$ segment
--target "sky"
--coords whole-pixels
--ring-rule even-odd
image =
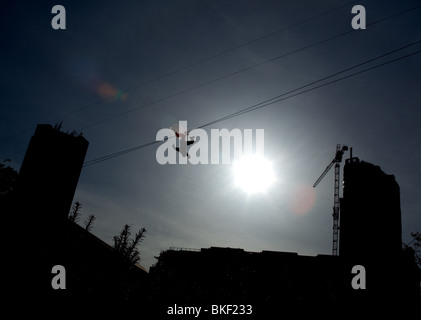
[[[132,225],[133,232],[143,227],[148,231],[140,247],[142,265],[148,269],[162,250],[172,247],[187,248],[230,247],[259,252],[265,250],[296,252],[301,255],[331,254],[332,242],[333,168],[316,188],[311,187],[334,157],[337,144],[353,147],[353,155],[381,167],[384,172],[394,175],[400,186],[403,242],[409,242],[411,232],[420,232],[421,151],[418,147],[421,136],[421,53],[413,54],[421,49],[421,15],[420,2],[412,0],[394,1],[328,1],[212,0],[103,1],[2,1],[0,14],[0,160],[19,170],[27,146],[37,124],[63,122],[62,130],[82,132],[90,144],[85,161],[91,160],[156,141],[157,132],[182,120],[187,121],[189,129],[196,128],[340,72],[345,72],[305,88],[326,85],[296,95],[257,109],[204,127],[208,134],[213,129],[264,129],[264,156],[271,162],[275,177],[275,183],[263,193],[250,194],[235,185],[233,164],[160,165],[155,155],[161,142],[83,168],[74,199],[82,204],[82,220],[92,213],[96,218],[91,232],[109,244],[126,223]],[[366,29],[352,29],[353,5],[363,5],[366,11]],[[51,12],[54,5],[64,5],[66,29],[53,29],[51,22],[56,15]],[[347,68],[368,62],[351,70]]]

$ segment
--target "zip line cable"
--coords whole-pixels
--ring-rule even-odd
[[[343,33],[318,41],[300,48],[275,57],[236,71],[199,84],[171,95],[158,99],[115,115],[96,122],[80,129],[80,131],[90,128],[115,119],[147,107],[192,91],[199,88],[236,75],[249,70],[285,57],[335,39],[350,34],[356,30],[352,29]],[[280,30],[253,40],[238,47],[245,46],[251,43],[270,36],[274,34],[296,26],[317,18],[328,13],[339,9],[349,4],[349,2],[339,7],[332,9],[313,17],[307,19]],[[421,5],[420,5],[399,12],[372,22],[367,24],[368,27],[376,24],[421,8]],[[174,73],[179,72],[190,67],[187,66],[152,80],[150,80],[151,82],[156,81]],[[5,141],[34,129],[33,127],[17,134],[0,140],[0,142]],[[98,101],[93,104],[97,104],[110,99],[109,97]],[[237,47],[216,55],[221,55],[236,49]],[[202,61],[212,60],[213,56],[200,60]],[[190,65],[192,66],[201,63],[199,62]],[[75,111],[70,113],[72,114],[78,112]],[[13,155],[21,152],[12,153]],[[143,84],[149,83],[148,81]],[[65,115],[66,116],[71,115],[69,114]],[[11,155],[5,156],[10,157]]]
[[[234,76],[239,74],[261,66],[275,61],[285,57],[316,46],[352,33],[357,30],[352,29],[347,31],[302,47],[266,60],[233,72],[201,83],[173,94],[167,96],[150,102],[133,108],[112,116],[96,122],[81,128],[81,131],[101,124],[121,117],[139,110],[164,101],[184,94],[197,89],[208,85]],[[370,23],[366,25],[368,26],[373,25],[417,9],[421,7],[421,5],[400,12],[380,19]]]
[[[306,23],[338,10],[343,8],[355,2],[351,1],[344,4],[315,15],[293,24],[246,42],[202,59],[164,74],[137,84],[125,90],[121,91],[121,93],[127,93],[151,83],[156,82],[163,79],[194,67],[203,63],[224,55],[236,50],[247,46],[262,40],[267,39],[287,30],[288,30]],[[67,118],[69,116],[97,105],[110,100],[114,98],[112,97],[100,99],[50,120],[49,123]],[[36,127],[31,127],[11,136],[0,139],[0,142],[6,141],[22,134],[32,131]]]
[[[275,36],[275,35],[303,24],[310,21],[314,20],[344,7],[353,3],[353,1],[346,3],[342,5],[305,19],[301,21],[281,29],[275,31],[252,40],[239,45],[220,52],[213,55],[197,61],[185,66],[159,76],[141,83],[135,85],[121,92],[123,93],[127,93],[151,83],[158,81],[173,75],[194,67],[203,63],[224,55],[236,50],[265,39]],[[64,117],[71,115],[80,111],[88,108],[96,104],[101,103],[108,100],[113,98],[106,98],[97,101],[84,107],[75,110],[65,115]],[[61,120],[60,116],[54,120]]]
[[[203,128],[210,125],[259,109],[276,103],[320,88],[346,79],[378,68],[420,53],[421,53],[421,49],[417,51],[413,52],[373,66],[328,82],[285,97],[284,96],[301,89],[299,88],[293,90],[249,107],[210,122],[197,128]],[[98,163],[147,147],[162,142],[160,141],[155,141],[137,146],[104,156],[91,160],[85,162],[83,167],[89,166]],[[413,44],[408,45],[388,53],[359,64],[355,66],[336,73],[330,76],[320,79],[300,88],[303,88],[339,74],[345,72],[374,60],[402,49],[420,42],[419,40]]]
[[[331,81],[311,88],[294,94],[283,98],[279,98],[275,100],[268,102],[264,103],[260,103],[251,107],[244,109],[240,111],[224,117],[211,122],[205,125],[206,126],[232,118],[252,111],[259,109],[278,102],[291,98],[328,85],[337,82],[351,77],[377,68],[408,57],[412,56],[416,54],[421,53],[421,49],[417,51],[397,58],[377,65],[363,70]],[[272,98],[271,100],[276,98]]]
[[[421,40],[419,40],[399,48],[391,51],[387,53],[371,59],[351,67],[333,74],[300,87],[288,92],[281,95],[264,101],[258,104],[263,104],[280,97],[305,88],[311,85],[321,81],[326,80],[332,77],[368,63],[383,57],[404,49],[417,44],[421,42]],[[15,155],[25,151],[27,149],[21,149],[23,150],[5,156],[2,158],[9,158]],[[210,122],[206,124],[197,128],[202,128],[217,122],[219,122],[218,120]],[[150,105],[160,102],[171,97],[166,97],[159,100],[151,102]],[[172,96],[176,96],[178,95],[187,92],[183,91]],[[230,117],[235,116],[235,113],[225,117]],[[194,90],[191,88],[186,91]],[[103,122],[103,121],[95,124],[95,125]],[[243,110],[238,112],[245,112]],[[144,107],[148,105],[143,105]],[[252,107],[258,107],[257,106]],[[220,119],[226,119],[225,118]],[[198,85],[201,86],[203,85]],[[84,129],[89,127],[89,126]]]
[[[260,66],[269,63],[287,56],[310,48],[351,33],[355,31],[353,29],[348,31],[303,47],[270,59],[242,69],[234,72],[197,85],[179,92],[134,108],[104,119],[82,128],[81,131],[115,119],[149,106],[186,93],[199,88],[233,76]],[[343,5],[307,19],[280,30],[274,32],[233,48],[204,59],[192,64],[151,80],[147,81],[142,84],[135,86],[127,90],[131,90],[166,77],[173,74],[189,68],[206,61],[252,43],[271,36],[275,34],[286,30],[309,21],[315,19],[328,13],[339,9],[349,4],[347,3]],[[421,5],[407,9],[367,24],[367,26],[373,25],[412,11],[421,8]],[[58,120],[85,109],[108,100],[112,98],[106,98],[95,102],[84,107],[80,108],[62,116],[50,121]],[[8,140],[24,133],[32,131],[35,127],[32,127],[14,135],[1,139],[0,142]],[[121,91],[124,93],[129,91]]]
[[[210,125],[224,120],[229,119],[235,116],[240,115],[251,110],[258,109],[261,105],[265,105],[270,102],[274,100],[290,94],[297,91],[301,90],[315,84],[328,79],[356,68],[382,58],[386,56],[397,52],[420,43],[420,40],[414,42],[376,57],[368,60],[338,72],[332,74],[323,78],[319,79],[297,88],[264,101],[242,110],[233,113],[227,116],[218,119],[201,126],[198,128],[202,128]],[[335,80],[326,84],[332,83],[338,81]],[[327,85],[324,84],[316,88],[321,87]],[[305,90],[299,94],[306,92]],[[280,101],[282,100],[277,100],[274,102]],[[317,87],[310,89],[312,90]],[[288,98],[293,97],[289,96]],[[364,71],[368,71],[368,69]]]
[[[269,63],[287,56],[310,48],[329,41],[351,33],[355,31],[354,29],[348,31],[325,39],[278,56],[261,62],[226,75],[224,75],[215,79],[201,83],[195,86],[165,97],[126,111],[122,113],[113,116],[94,123],[81,129],[86,129],[100,124],[117,118],[146,107],[163,101],[186,93],[207,85],[252,69],[265,64]],[[350,3],[348,3],[341,6],[304,20],[295,24],[280,30],[256,39],[239,46],[240,47],[245,46],[253,42],[256,42],[261,39],[269,37],[275,34],[314,19],[318,17],[339,9]],[[421,5],[420,5],[399,12],[372,22],[367,24],[367,26],[373,25],[412,11],[419,9]],[[4,141],[21,134],[33,130],[33,128],[24,131],[13,136],[0,140],[0,142]],[[345,72],[345,70],[338,73],[316,81],[315,83],[321,81],[343,72]],[[234,50],[238,47],[235,47],[224,52],[220,53],[215,56],[220,55]],[[302,87],[292,90],[296,91],[309,86],[314,83],[310,83]],[[24,150],[5,156],[5,158],[9,158],[11,156],[23,152]],[[374,58],[361,64],[365,64],[378,58]],[[213,56],[200,61],[211,60],[214,56]],[[175,71],[162,76],[162,78],[174,73]],[[229,118],[235,116],[236,113],[226,116]],[[213,120],[211,123],[204,125],[199,128],[215,123]],[[108,99],[108,98],[96,102],[99,103]],[[260,103],[261,104],[267,103],[269,101],[265,101]],[[176,72],[180,72],[183,68],[180,68]],[[241,114],[246,110],[241,110],[239,114]],[[201,62],[198,62],[191,65],[192,66]],[[275,97],[268,100],[275,99],[279,97]],[[286,95],[292,92],[281,94]],[[253,108],[257,107],[259,105],[255,105]],[[349,68],[351,69],[356,67],[356,66]],[[415,44],[415,43],[408,45],[409,46]],[[221,121],[226,118],[224,117]]]

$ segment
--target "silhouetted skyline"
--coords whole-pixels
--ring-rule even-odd
[[[10,165],[19,170],[26,148],[37,124],[63,122],[62,131],[81,131],[90,144],[85,161],[154,141],[158,130],[169,127],[180,120],[186,120],[192,128],[202,125],[419,40],[421,9],[404,12],[419,5],[418,1],[359,1],[367,10],[367,30],[353,30],[351,8],[355,3],[344,1],[227,1],[90,1],[86,3],[60,2],[66,9],[67,30],[54,30],[51,26],[53,2],[12,1],[2,6],[0,24],[1,28],[0,161],[11,159]],[[337,143],[354,147],[354,155],[363,160],[380,165],[387,174],[394,174],[400,186],[403,242],[408,241],[410,232],[421,231],[420,207],[421,169],[418,165],[421,153],[417,146],[421,137],[419,100],[421,72],[419,54],[213,125],[204,129],[265,129],[265,155],[272,162],[277,181],[266,193],[250,195],[235,187],[231,165],[158,165],[155,154],[159,143],[82,169],[74,200],[83,204],[82,220],[92,213],[97,217],[92,233],[109,244],[125,223],[131,223],[135,229],[145,227],[148,231],[141,248],[141,263],[147,270],[155,261],[154,256],[172,246],[193,248],[230,247],[259,252],[265,250],[296,252],[301,255],[331,254],[332,241],[333,172],[327,175],[315,190],[311,186],[332,158]],[[354,70],[358,71],[421,49],[418,44]]]
[[[3,217],[2,232],[7,240],[0,249],[7,260],[1,265],[0,288],[8,300],[26,302],[32,299],[36,291],[36,299],[72,303],[86,301],[93,303],[133,302],[145,314],[153,314],[158,319],[167,319],[168,315],[181,314],[195,310],[195,314],[214,312],[216,307],[223,313],[249,310],[247,314],[257,319],[276,313],[278,301],[282,301],[284,310],[295,310],[297,306],[306,307],[317,304],[319,308],[330,308],[332,304],[364,304],[374,310],[378,303],[412,306],[420,300],[419,279],[420,270],[410,249],[402,250],[400,198],[399,186],[392,175],[386,175],[379,167],[352,156],[344,162],[344,196],[341,200],[342,217],[340,225],[340,255],[303,256],[296,253],[277,251],[248,252],[240,248],[212,248],[200,250],[177,248],[161,251],[149,274],[138,264],[139,256],[136,246],[143,238],[145,229],[141,229],[131,241],[131,226],[127,223],[119,236],[114,237],[114,248],[76,224],[81,203],[76,202],[71,215],[68,214],[89,142],[80,135],[61,132],[60,127],[42,124],[37,127],[26,152],[23,164],[16,180],[6,178],[15,176],[2,165],[0,173],[2,188],[8,186],[9,193],[2,194],[0,204]],[[24,273],[29,263],[31,273]]]

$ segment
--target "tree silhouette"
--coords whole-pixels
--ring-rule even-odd
[[[72,210],[69,214],[69,215],[68,219],[73,222],[76,223],[79,221],[81,213],[82,205],[82,204],[76,201],[72,208]],[[88,216],[88,218],[84,221],[85,229],[85,230],[90,231],[92,230],[94,220],[96,219],[94,215],[92,214]]]
[[[6,197],[11,195],[15,189],[17,181],[18,175],[17,171],[14,169],[1,163],[0,164],[0,197]]]
[[[411,252],[414,256],[415,262],[421,270],[421,233],[419,232],[411,232],[410,234],[413,239],[408,243],[407,244],[403,243],[403,249],[406,251],[411,251]]]
[[[420,294],[419,299],[421,299],[421,244],[421,233],[419,232],[411,232],[410,234],[412,238],[412,239],[408,244],[402,243],[402,251],[404,255],[408,260],[409,258],[410,263],[415,265],[417,275],[420,287],[419,296]]]
[[[114,236],[113,240],[114,242],[114,248],[130,261],[131,264],[134,264],[140,261],[140,253],[137,247],[145,236],[146,229],[142,228],[136,233],[133,239],[130,239],[131,233],[131,225],[126,224],[123,228],[118,236]]]
[[[85,230],[90,231],[91,231],[93,225],[93,221],[96,219],[94,215],[92,213],[91,216],[90,214],[85,222],[84,221],[85,226]]]
[[[69,220],[76,223],[80,220],[79,219],[81,212],[81,203],[80,203],[76,201],[72,208],[72,210],[69,215]]]
[[[0,212],[9,212],[13,208],[14,204],[14,196],[16,192],[17,181],[18,177],[18,172],[12,168],[0,163]]]

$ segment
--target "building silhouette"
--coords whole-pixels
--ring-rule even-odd
[[[113,248],[68,218],[69,213],[89,143],[82,135],[62,132],[59,126],[38,125],[31,139],[18,176],[16,190],[11,203],[2,213],[4,217],[3,234],[8,241],[3,242],[2,250],[7,258],[1,265],[1,274],[0,289],[6,299],[22,303],[41,301],[52,303],[111,303],[136,301],[139,308],[147,304],[150,288],[148,273],[140,265],[132,265],[129,261]],[[56,274],[51,271],[56,265],[65,267],[65,289],[54,289],[51,282]]]
[[[89,143],[82,135],[70,134],[61,131],[59,126],[53,127],[47,124],[37,125],[37,127],[34,134],[31,139],[19,172],[18,189],[21,198],[20,205],[27,207],[21,209],[21,213],[25,215],[25,220],[34,218],[34,209],[42,207],[43,211],[42,215],[37,216],[36,219],[42,219],[45,223],[67,218],[82,168]]]
[[[381,259],[386,256],[394,259],[400,254],[402,241],[400,199],[400,190],[394,176],[385,174],[380,167],[360,160],[356,158],[346,159],[344,170],[343,197],[341,201],[340,226],[340,256],[366,259]]]
[[[153,319],[173,319],[167,315],[168,307],[178,304],[182,306],[199,306],[209,311],[202,318],[214,319],[209,313],[211,305],[251,305],[254,311],[247,319],[265,319],[291,311],[296,315],[310,306],[331,311],[333,306],[376,306],[378,311],[389,306],[419,303],[419,270],[412,255],[402,249],[400,198],[399,186],[393,175],[387,175],[379,167],[355,158],[347,159],[344,168],[344,189],[340,212],[339,256],[324,255],[304,256],[289,252],[273,251],[249,252],[242,249],[213,247],[194,250],[171,248],[161,253],[149,274],[140,265],[133,265],[110,246],[77,224],[69,220],[68,216],[89,143],[82,135],[63,133],[58,126],[39,125],[31,140],[19,173],[16,190],[9,205],[2,209],[3,220],[2,233],[6,240],[2,244],[2,252],[6,258],[0,265],[0,290],[7,298],[24,302],[40,299],[51,302],[96,302],[100,303],[133,302],[140,311],[153,312]],[[66,289],[54,289],[51,284],[53,278],[52,267],[62,265],[66,271]],[[355,275],[351,271],[356,264],[366,269],[366,289],[356,289],[351,285]]]
[[[404,303],[417,300],[419,296],[419,280],[414,262],[402,248],[402,236],[400,198],[400,188],[393,175],[385,174],[380,167],[360,160],[356,157],[345,160],[344,173],[343,198],[341,198],[339,255],[350,265],[363,265],[367,272],[367,295],[368,299],[394,303]]]
[[[159,301],[160,305],[156,309],[161,311],[160,317],[165,319],[165,307],[175,303],[182,305],[199,305],[210,309],[212,305],[224,305],[228,304],[245,305],[253,305],[253,317],[245,317],[252,319],[260,319],[293,310],[299,312],[299,307],[316,305],[320,308],[328,308],[335,303],[345,300],[345,296],[350,289],[351,275],[339,257],[330,255],[304,256],[289,252],[264,251],[258,252],[247,252],[242,249],[211,247],[198,250],[191,250],[172,248],[161,253],[155,266],[150,267],[150,274],[153,287],[153,293],[154,301]]]
[[[312,256],[301,256],[295,253],[267,251],[257,252],[247,252],[241,249],[223,248],[212,248],[197,250],[170,249],[161,253],[155,266],[151,267],[150,274],[155,296],[159,296],[164,301],[161,310],[175,300],[179,303],[204,305],[213,304],[238,304],[250,303],[256,306],[259,311],[256,319],[275,314],[281,304],[283,312],[287,310],[297,312],[300,308],[314,306],[326,310],[332,310],[336,306],[364,306],[381,312],[391,306],[404,306],[419,303],[419,271],[413,256],[402,250],[401,235],[400,189],[393,175],[387,175],[379,167],[355,158],[346,159],[344,170],[344,192],[341,200],[340,219],[339,256],[322,255]],[[365,271],[365,289],[354,288],[352,284],[354,277],[359,276],[358,272],[352,272],[353,266],[362,266]]]

